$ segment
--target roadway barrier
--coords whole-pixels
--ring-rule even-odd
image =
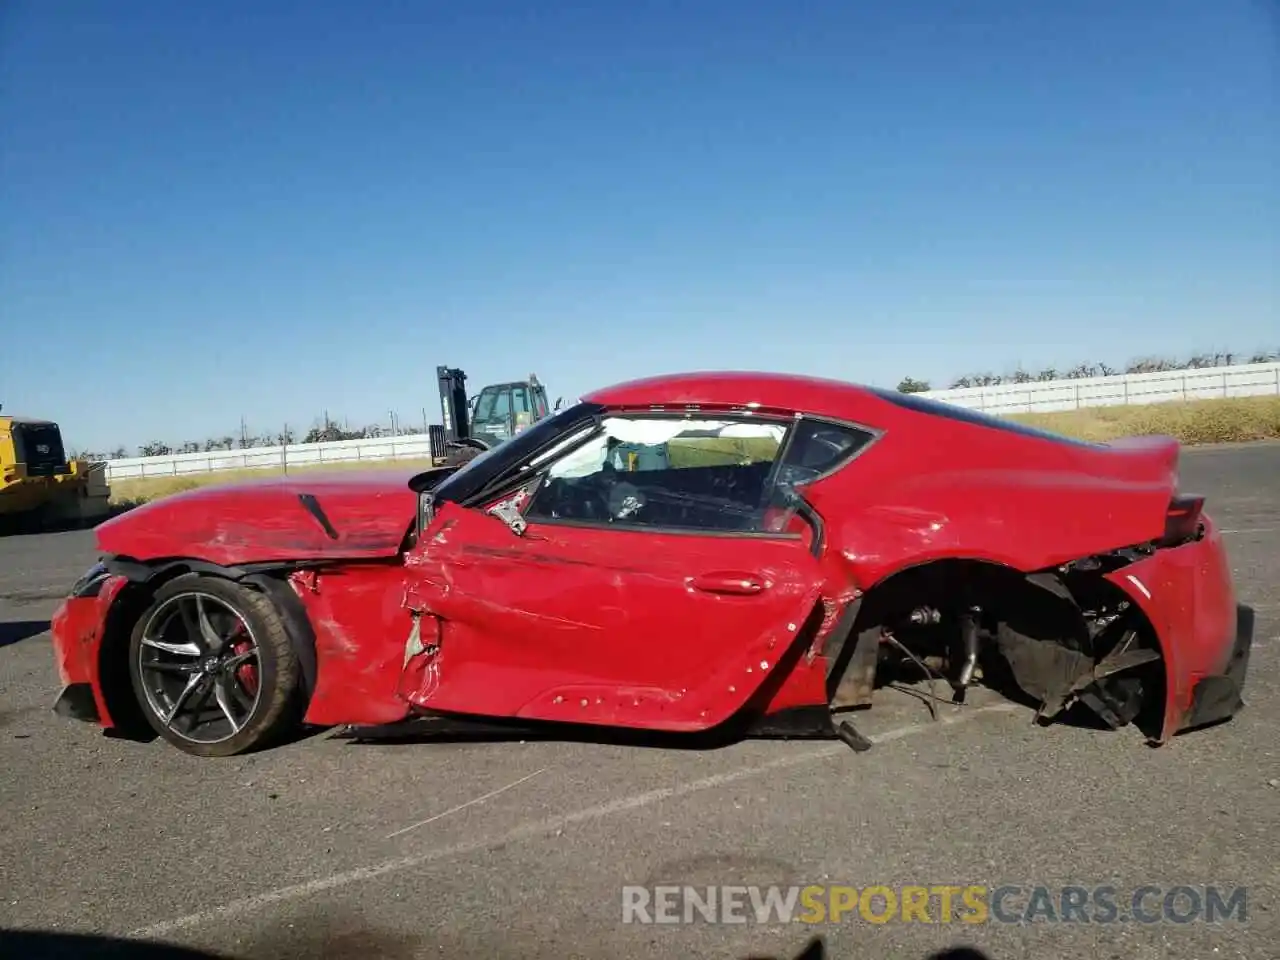
[[[924,396],[997,415],[1067,410],[1087,407],[1280,394],[1280,362],[1273,362],[1158,372],[929,391]],[[274,469],[285,473],[292,467],[443,456],[443,428],[435,424],[430,435],[376,438],[106,460],[108,482],[147,477],[166,477],[245,469]]]

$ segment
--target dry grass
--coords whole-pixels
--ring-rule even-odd
[[[1167,434],[1186,444],[1234,442],[1280,439],[1280,395],[1120,407],[1098,407],[1057,413],[1013,415],[1010,419],[1077,438],[1103,442],[1129,435]],[[134,505],[203,486],[277,474],[273,469],[257,469],[115,481],[112,485],[112,502],[121,506]],[[677,441],[671,448],[672,464],[688,466],[738,462],[772,456],[774,443],[749,440],[707,439]],[[292,468],[290,474],[318,470],[401,468],[419,465],[424,469],[431,465],[429,460],[401,460],[355,462]]]
[[[1280,439],[1280,396],[1260,396],[1131,406],[1089,408],[1053,413],[1014,415],[1010,419],[1077,438],[1094,441],[1109,441],[1125,436],[1162,434],[1172,436],[1187,445]]]
[[[137,505],[153,500],[205,486],[281,475],[281,471],[274,468],[260,468],[219,471],[178,476],[141,478],[117,480],[111,483],[111,502],[122,506]],[[428,459],[401,459],[343,462],[291,467],[289,471],[290,475],[312,472],[328,472],[352,470],[402,469],[418,467],[425,470],[433,464]]]

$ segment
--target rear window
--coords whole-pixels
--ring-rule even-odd
[[[912,394],[880,388],[868,388],[870,392],[887,401],[901,407],[920,413],[968,423],[974,425],[1054,442],[1059,444],[1096,449],[1105,448],[1106,444],[1081,440],[998,417],[975,410]]]

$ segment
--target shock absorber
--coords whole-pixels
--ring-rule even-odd
[[[977,661],[978,651],[978,627],[981,608],[977,606],[971,606],[960,615],[960,649],[959,654],[960,668],[953,682],[953,687],[956,692],[958,701],[962,701],[965,689],[971,684]]]

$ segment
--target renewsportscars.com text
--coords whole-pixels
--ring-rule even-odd
[[[854,887],[845,885],[771,886],[728,885],[710,886],[659,885],[655,886],[625,886],[622,891],[622,918],[624,923],[690,924],[694,923],[757,924],[800,923],[814,924],[859,922],[872,923],[976,924],[1083,923],[1087,924],[1229,922],[1247,921],[1247,888],[1240,887],[1142,885],[1128,889],[1114,886],[920,885]]]

